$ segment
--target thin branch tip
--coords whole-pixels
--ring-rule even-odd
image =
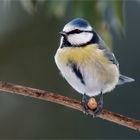
[[[5,82],[1,81],[0,82],[0,90],[3,91],[16,94],[27,96],[35,98],[42,100],[48,101],[63,105],[77,110],[82,111],[83,109],[82,103],[74,99],[69,98],[61,95],[56,94],[52,92],[42,90],[28,87],[23,86]],[[140,132],[140,121],[129,118],[126,117],[103,109],[101,113],[98,116],[98,117],[115,123],[130,128],[139,132]],[[92,110],[89,109],[89,114],[92,115]]]

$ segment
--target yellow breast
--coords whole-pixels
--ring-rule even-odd
[[[101,49],[100,51],[95,43],[94,45],[88,45],[84,47],[68,47],[61,49],[58,53],[58,57],[56,57],[60,60],[58,61],[62,63],[67,63],[68,61],[72,61],[77,63],[78,64],[85,64],[86,62],[95,61],[101,63],[109,63],[109,62],[105,56],[104,58],[104,55]]]

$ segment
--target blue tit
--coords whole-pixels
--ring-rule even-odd
[[[82,101],[84,109],[85,113],[86,112],[88,108],[87,103],[87,96],[91,97],[93,96],[100,95],[100,98],[97,104],[97,107],[93,112],[95,115],[101,112],[101,111],[103,107],[103,94],[109,92],[114,89],[116,85],[121,85],[125,83],[132,82],[135,80],[131,78],[120,74],[119,68],[119,64],[114,55],[105,45],[104,42],[91,26],[88,21],[85,20],[80,18],[76,18],[65,25],[62,32],[60,32],[61,36],[60,45],[55,55],[55,60],[56,64],[62,75],[67,81],[75,90],[83,95]]]

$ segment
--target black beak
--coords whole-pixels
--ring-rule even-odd
[[[62,32],[58,32],[63,36],[65,36],[63,37],[67,36],[67,33],[63,31],[60,31]]]

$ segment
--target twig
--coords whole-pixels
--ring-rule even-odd
[[[77,101],[78,100],[70,99],[70,98],[55,94],[51,92],[37,89],[23,86],[13,84],[5,82],[0,81],[0,90],[3,91],[13,93],[19,94],[21,95],[33,97],[39,99],[56,103],[72,108],[77,110],[82,111],[83,109],[81,102]],[[101,113],[97,116],[99,117],[106,120],[122,125],[138,131],[140,132],[140,121],[135,120],[130,118],[125,117],[121,115],[110,112],[104,109],[103,109]],[[92,110],[89,109],[89,114],[92,115]]]

